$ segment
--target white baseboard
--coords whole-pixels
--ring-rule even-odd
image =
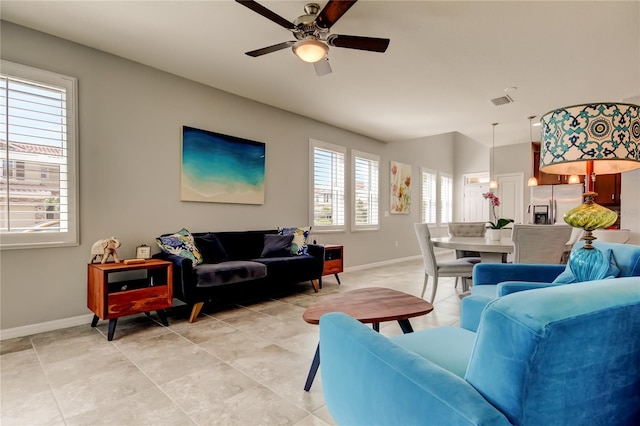
[[[411,260],[420,259],[422,258],[421,254],[416,256],[413,256],[402,258],[393,259],[379,262],[372,263],[345,268],[343,272],[349,272],[368,269],[383,266],[399,263],[405,262]]]
[[[0,340],[4,340],[13,338],[22,337],[44,332],[67,328],[80,325],[90,324],[94,314],[87,314],[78,316],[34,324],[1,330],[0,331]]]

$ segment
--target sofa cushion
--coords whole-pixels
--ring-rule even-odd
[[[286,235],[293,234],[294,236],[291,246],[291,251],[294,255],[298,255],[307,254],[307,249],[308,239],[311,227],[305,227],[301,228],[295,227],[279,227],[278,230],[278,234],[282,235]]]
[[[257,262],[247,261],[226,261],[215,264],[210,264],[204,263],[194,268],[194,273],[197,278],[197,287],[211,287],[253,280],[265,277],[267,273],[267,269],[265,265]]]
[[[194,235],[194,239],[196,246],[202,255],[204,263],[219,263],[227,260],[227,253],[216,235],[212,233],[207,233],[203,235]]]
[[[291,248],[291,244],[294,237],[294,234],[284,235],[269,235],[267,233],[264,237],[264,246],[260,257],[286,257],[292,255]]]
[[[264,243],[264,235],[269,234],[278,234],[277,230],[273,230],[257,231],[233,231],[215,232],[216,236],[222,244],[228,256],[228,260],[245,260],[259,258],[262,252]]]
[[[192,235],[187,229],[183,228],[175,234],[167,235],[156,238],[156,242],[162,251],[166,253],[175,255],[192,260],[194,266],[202,263],[203,261],[202,255],[197,248],[194,241],[194,237]]]
[[[317,259],[309,255],[294,256],[290,255],[285,257],[280,257],[258,258],[251,260],[264,264],[267,268],[267,274],[271,282],[277,281],[281,282],[292,283],[306,281],[310,279],[310,272],[317,268]]]

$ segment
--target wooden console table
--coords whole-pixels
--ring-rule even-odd
[[[100,319],[109,320],[108,335],[108,340],[112,341],[118,317],[140,313],[145,313],[148,317],[150,311],[156,310],[163,325],[169,326],[163,309],[172,307],[172,263],[167,261],[155,259],[149,259],[142,263],[128,264],[120,263],[88,264],[88,289],[87,306],[94,314],[91,326],[95,327]]]
[[[339,285],[341,284],[338,274],[343,272],[344,264],[343,249],[343,245],[324,245],[324,266],[322,276],[329,275],[334,275]],[[322,278],[320,278],[319,283],[319,287],[322,288]]]

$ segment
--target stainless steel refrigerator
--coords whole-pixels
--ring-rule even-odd
[[[534,224],[565,224],[563,217],[564,213],[582,203],[583,184],[560,184],[558,185],[540,185],[535,187],[531,187],[530,204],[528,209],[529,217],[529,223]]]

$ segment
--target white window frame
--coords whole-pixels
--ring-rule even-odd
[[[379,221],[380,183],[380,157],[376,155],[351,149],[351,168],[352,176],[351,183],[352,187],[351,192],[351,231],[372,231],[379,230]],[[375,212],[368,215],[368,223],[359,225],[356,221],[356,208],[357,204],[356,199],[356,159],[367,160],[372,167],[375,164],[374,176],[369,176],[370,180],[367,182],[369,185],[368,197],[372,206],[375,206]]]
[[[440,206],[439,207],[439,216],[438,221],[439,225],[446,225],[453,220],[453,176],[449,174],[445,173],[439,173],[438,182],[438,198]],[[445,200],[445,195],[442,190],[443,185],[446,178],[450,182],[449,195],[449,200]],[[447,208],[450,217],[448,218],[443,217],[447,212]]]
[[[420,174],[420,196],[421,194],[420,203],[420,219],[422,223],[426,223],[435,226],[438,222],[439,201],[438,194],[438,175],[437,171],[423,167],[421,167]],[[433,183],[434,187],[432,188],[433,192],[432,196],[434,205],[433,206],[433,220],[428,220],[425,214],[426,209],[425,204],[426,202],[425,197],[426,193],[425,180],[425,174],[433,175]]]
[[[331,232],[344,232],[346,229],[346,218],[347,204],[346,193],[346,164],[347,150],[345,147],[313,139],[309,139],[309,181],[310,185],[309,190],[309,222],[311,225],[314,233]],[[333,152],[342,156],[342,182],[336,182],[336,186],[334,190],[341,191],[342,199],[342,216],[337,218],[331,225],[320,225],[315,222],[315,160],[314,156],[316,148]]]
[[[78,137],[78,102],[77,94],[78,82],[75,78],[19,64],[3,60],[1,64],[0,73],[4,76],[38,84],[42,84],[66,89],[66,147],[66,163],[62,165],[66,170],[67,175],[66,200],[66,207],[63,213],[65,224],[60,232],[10,232],[2,233],[0,240],[0,249],[14,249],[69,246],[76,246],[80,243],[78,238],[79,222],[78,173],[78,159],[77,155]],[[6,127],[1,130],[5,135]]]

